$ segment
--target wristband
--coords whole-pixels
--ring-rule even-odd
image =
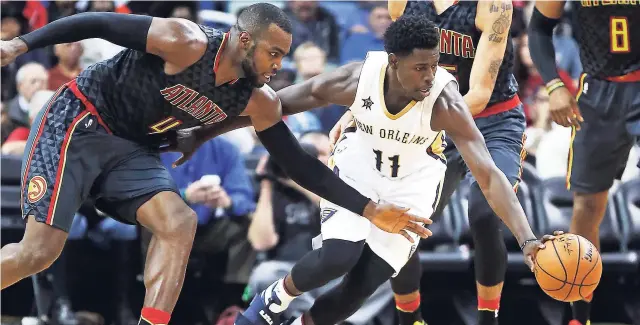
[[[564,82],[560,81],[558,81],[550,85],[546,86],[547,93],[550,95],[553,91],[557,89],[565,86]]]
[[[530,239],[526,240],[520,245],[520,249],[523,250],[526,245],[531,242],[537,241],[539,239],[533,238],[535,239]]]
[[[188,203],[186,195],[186,188],[184,188],[179,190],[181,198],[186,202]]]

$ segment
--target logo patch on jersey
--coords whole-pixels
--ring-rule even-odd
[[[160,92],[163,96],[170,104],[187,113],[205,125],[216,123],[221,121],[227,118],[226,113],[216,104],[210,99],[196,91],[181,84],[163,88]]]
[[[363,105],[362,107],[367,109],[370,110],[371,110],[371,106],[374,104],[370,96],[368,98],[364,99],[362,99],[363,103]]]
[[[325,222],[334,215],[337,211],[336,209],[328,208],[324,208],[321,212],[321,223],[323,223]]]
[[[28,186],[27,197],[29,203],[34,203],[40,200],[45,195],[47,187],[47,183],[43,176],[34,176],[29,182]]]

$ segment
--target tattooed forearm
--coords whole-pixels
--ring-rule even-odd
[[[502,59],[496,59],[498,60],[494,60],[490,63],[489,72],[492,80],[494,83],[497,78],[498,73],[502,63]]]
[[[492,25],[492,34],[490,34],[489,39],[492,42],[499,43],[503,41],[507,35],[510,27],[512,12],[512,4],[501,1],[493,1],[490,7],[490,13],[500,13],[499,17],[495,19]]]

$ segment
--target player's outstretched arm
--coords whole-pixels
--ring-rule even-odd
[[[333,104],[349,106],[354,102],[356,95],[360,73],[364,62],[353,62],[340,67],[332,71],[320,74],[303,82],[286,87],[278,91],[277,94],[280,99],[282,107],[282,111],[284,115],[290,115]]]
[[[521,246],[536,241],[536,237],[532,231],[527,219],[511,185],[504,174],[498,169],[486,147],[483,137],[477,128],[467,107],[454,82],[450,82],[444,89],[435,103],[431,124],[434,130],[444,130],[450,136],[473,175],[491,207],[507,226],[516,238]]]
[[[91,38],[101,38],[124,47],[157,55],[177,66],[187,66],[198,60],[204,53],[207,43],[206,36],[195,23],[182,19],[167,19],[148,16],[99,12],[88,12],[65,17],[50,23],[30,33],[18,37],[12,40],[2,42],[1,50],[1,60],[2,66],[10,63],[19,55],[35,49],[57,44],[74,42]]]
[[[281,115],[292,115],[315,108],[326,106],[330,103],[347,106],[351,105],[355,99],[360,71],[362,67],[362,63],[355,62],[340,67],[333,71],[321,74],[304,82],[287,87],[277,92],[277,95],[280,99],[282,107]],[[237,116],[212,125],[200,127],[196,132],[198,133],[198,138],[204,141],[234,130],[252,125],[252,120],[247,116]]]
[[[266,86],[260,89],[256,89],[246,109],[243,113],[250,117],[260,140],[276,163],[281,167],[291,179],[303,187],[323,198],[364,217],[383,230],[393,233],[399,233],[411,240],[407,233],[409,231],[417,234],[424,238],[431,234],[428,230],[415,222],[431,223],[429,219],[408,214],[406,209],[400,208],[392,205],[376,204],[343,181],[321,162],[304,151],[285,123],[281,119],[281,111],[279,99],[275,92]]]
[[[464,95],[464,99],[468,106],[472,115],[477,115],[485,109],[491,97],[495,84],[504,56],[508,40],[512,18],[513,6],[511,0],[504,0],[500,1],[478,1],[477,8],[476,24],[480,26],[482,33],[476,50],[470,75],[469,86],[469,91]]]

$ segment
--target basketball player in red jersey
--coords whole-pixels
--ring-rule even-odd
[[[96,198],[98,208],[128,223],[139,223],[153,233],[145,265],[144,280],[146,294],[139,324],[167,324],[180,292],[197,224],[197,217],[182,198],[170,175],[157,157],[162,141],[182,135],[170,149],[191,153],[209,138],[209,127],[226,119],[241,115],[250,119],[261,141],[281,167],[300,185],[357,214],[362,215],[384,230],[409,236],[407,231],[426,237],[428,230],[412,221],[429,222],[391,204],[376,204],[345,183],[322,163],[304,152],[281,118],[280,101],[274,91],[265,85],[281,66],[281,61],[290,49],[292,26],[285,13],[273,4],[259,3],[246,7],[228,33],[180,19],[109,13],[84,13],[62,18],[32,32],[8,41],[0,41],[0,62],[2,66],[9,64],[18,56],[33,49],[95,37],[102,38],[127,48],[114,57],[88,67],[76,78],[60,88],[34,121],[22,164],[22,215],[27,221],[23,240],[1,247],[1,287],[5,288],[50,266],[63,249],[74,215],[83,201],[89,197]]]
[[[614,1],[585,0],[570,2],[572,9],[573,32],[580,49],[580,57],[584,72],[580,78],[577,99],[573,97],[559,78],[555,63],[555,52],[552,40],[553,31],[564,11],[566,1],[537,1],[530,23],[529,36],[530,53],[535,65],[546,84],[549,95],[549,108],[553,119],[557,124],[572,128],[572,133],[567,176],[567,186],[574,194],[574,207],[570,232],[584,236],[599,248],[599,226],[605,214],[608,198],[608,192],[614,180],[622,175],[630,150],[637,138],[640,121],[640,20],[640,3],[636,1]],[[592,297],[572,304],[573,319],[571,325],[589,325],[590,303]]]

